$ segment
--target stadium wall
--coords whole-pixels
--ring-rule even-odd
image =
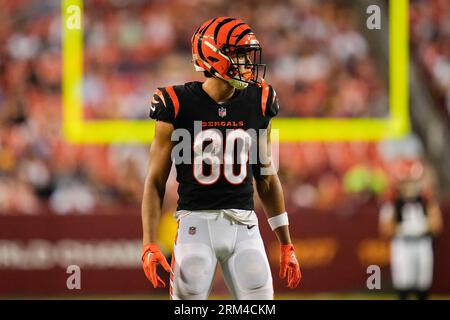
[[[141,224],[138,207],[113,209],[127,214],[111,214],[111,209],[99,209],[95,215],[76,215],[60,216],[47,212],[37,216],[0,216],[0,296],[6,296],[110,294],[168,294],[168,289],[153,289],[142,272],[139,258],[141,247]],[[303,277],[302,283],[296,291],[300,293],[325,292],[369,292],[366,286],[368,265],[378,265],[381,269],[381,292],[391,291],[389,264],[389,242],[377,236],[377,209],[373,206],[359,208],[352,216],[343,216],[332,212],[290,211],[294,242],[299,252]],[[437,293],[450,293],[450,203],[443,205],[445,229],[442,234],[435,242],[435,271],[432,292]],[[260,228],[270,260],[276,293],[290,292],[278,277],[278,245],[275,237],[260,214]],[[73,263],[81,268],[81,290],[69,290],[65,284],[69,275],[65,269]],[[227,290],[220,276],[216,276],[213,294],[227,294]]]

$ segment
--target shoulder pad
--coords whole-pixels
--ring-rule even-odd
[[[174,113],[172,107],[164,93],[162,88],[158,88],[153,95],[150,102],[150,115],[149,113],[150,118],[157,120],[172,122],[174,118]]]

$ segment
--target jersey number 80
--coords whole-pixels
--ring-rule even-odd
[[[252,140],[250,135],[245,131],[241,129],[232,130],[228,130],[225,139],[225,145],[220,131],[216,129],[209,129],[200,132],[195,137],[193,146],[194,154],[193,175],[198,182],[203,185],[210,185],[215,183],[220,178],[221,172],[221,164],[223,164],[223,175],[230,184],[237,185],[242,183],[247,176],[247,166],[249,159],[249,152],[252,145]],[[238,175],[233,171],[234,163],[234,156],[237,151],[237,163],[239,166]],[[211,169],[208,174],[204,174],[204,163],[210,164]],[[204,148],[205,142],[210,144]]]

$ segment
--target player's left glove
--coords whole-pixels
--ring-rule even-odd
[[[299,264],[295,254],[294,247],[291,243],[287,245],[280,245],[280,271],[279,275],[281,279],[284,279],[287,274],[288,286],[290,288],[296,288],[300,282],[301,278],[301,273]]]
[[[160,250],[157,244],[151,243],[145,245],[142,250],[142,254],[141,259],[143,264],[143,268],[146,276],[152,284],[154,288],[161,287],[166,287],[164,282],[157,274],[156,269],[158,262],[162,265],[165,271],[171,273],[171,269],[166,259]]]

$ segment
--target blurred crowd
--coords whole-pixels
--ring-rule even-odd
[[[450,1],[446,0],[434,0],[430,1],[422,0],[412,0],[410,6],[411,36],[411,42],[414,54],[417,59],[422,65],[425,72],[430,79],[430,85],[432,90],[437,98],[437,102],[448,119],[450,124]]]
[[[281,105],[280,116],[311,117],[374,117],[387,115],[388,106],[387,80],[379,70],[368,43],[360,31],[360,22],[346,1],[318,1],[296,0],[275,2],[266,0],[229,1],[213,0],[88,0],[84,7],[84,79],[83,83],[84,115],[85,119],[142,119],[148,116],[148,99],[156,87],[202,79],[202,73],[194,73],[190,51],[190,36],[203,21],[215,16],[238,16],[252,26],[263,47],[263,57],[268,65],[267,79],[277,90]],[[61,136],[62,99],[61,94],[61,23],[59,1],[0,0],[0,214],[18,213],[37,214],[48,207],[58,214],[95,212],[98,207],[120,204],[139,206],[147,167],[148,145],[70,145]],[[389,157],[383,157],[384,147],[377,143],[306,143],[280,145],[280,173],[289,205],[329,210],[337,202],[344,203],[355,194],[375,196],[383,193],[389,186]],[[172,172],[169,182],[166,202],[168,210],[173,209],[176,198],[176,183]]]
[[[183,83],[200,77],[193,72],[190,40],[194,30],[205,21],[216,16],[238,16],[252,26],[263,47],[263,58],[270,68],[266,79],[277,89],[283,107],[281,116],[320,117],[366,117],[387,115],[387,83],[377,68],[375,61],[370,54],[369,45],[359,30],[359,21],[351,10],[344,5],[345,1],[279,1],[257,0],[233,2],[212,0],[204,1],[117,1],[95,0],[86,5],[85,70],[85,108],[89,118],[134,118],[145,117],[147,110],[138,107],[148,91],[163,84]]]

